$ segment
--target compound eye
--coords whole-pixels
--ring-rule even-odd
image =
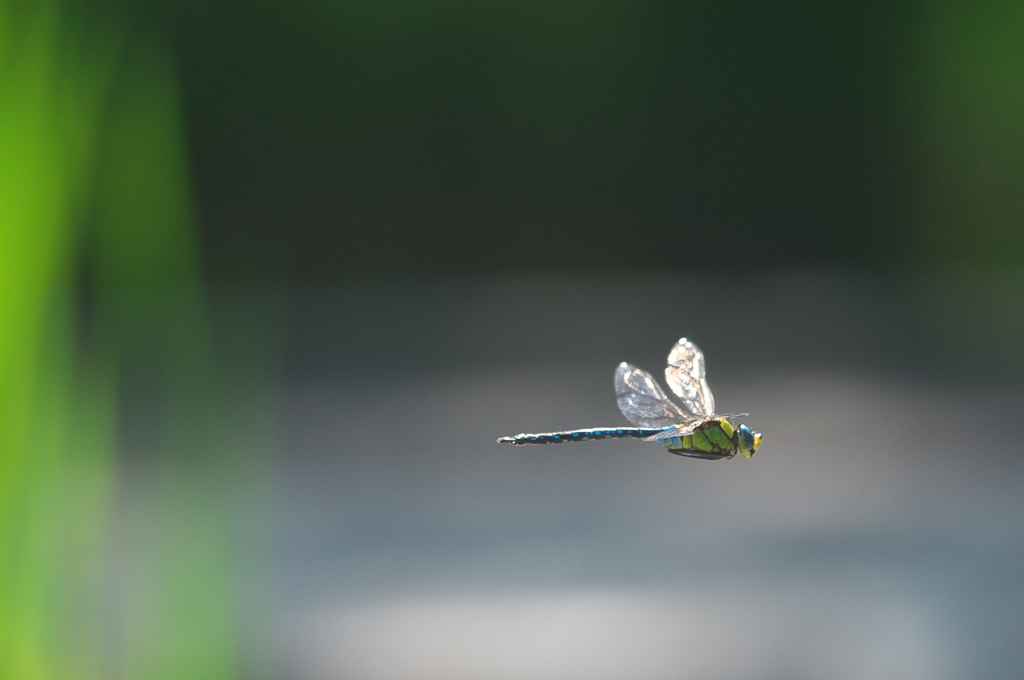
[[[755,448],[755,437],[749,428],[745,425],[741,425],[738,431],[739,437],[738,439],[739,447],[742,453],[751,453]]]

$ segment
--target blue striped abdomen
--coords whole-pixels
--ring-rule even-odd
[[[515,445],[538,444],[550,444],[607,439],[621,439],[625,438],[640,439],[660,433],[662,429],[627,427],[610,427],[606,428],[591,428],[558,432],[530,434],[523,433],[512,437],[503,437],[497,440],[500,443],[507,443]]]

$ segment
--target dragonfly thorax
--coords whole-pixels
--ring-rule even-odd
[[[669,452],[679,455],[717,460],[731,458],[738,453],[745,458],[750,458],[760,445],[760,434],[754,433],[745,425],[741,425],[737,428],[726,418],[711,417],[696,426],[691,433],[683,436],[672,437],[662,441]]]

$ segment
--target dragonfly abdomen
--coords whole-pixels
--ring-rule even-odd
[[[603,439],[621,439],[625,438],[640,439],[654,435],[663,430],[658,428],[610,427],[606,428],[591,428],[567,431],[531,434],[523,433],[510,437],[503,437],[497,440],[500,443],[506,443],[516,445],[539,444],[552,444]]]

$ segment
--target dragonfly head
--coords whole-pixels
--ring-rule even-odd
[[[760,433],[753,432],[745,425],[741,424],[738,429],[738,440],[740,455],[745,458],[751,458],[758,449],[762,441],[762,437]]]

